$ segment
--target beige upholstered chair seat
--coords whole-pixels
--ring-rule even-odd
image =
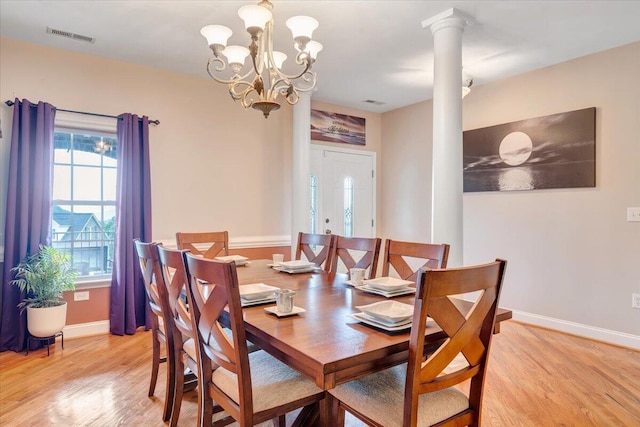
[[[348,406],[386,427],[402,426],[404,402],[404,389],[408,365],[404,364],[337,386],[329,392]],[[457,389],[452,387],[436,392],[420,395],[419,399],[418,420],[418,426],[429,426],[444,420],[468,408],[469,402],[466,395]]]
[[[314,383],[304,377],[294,370],[267,353],[261,350],[249,354],[249,358],[253,395],[253,404],[255,413],[275,407],[284,405],[295,400],[323,392]],[[239,402],[237,375],[221,367],[215,370],[212,375],[212,382],[235,401]]]

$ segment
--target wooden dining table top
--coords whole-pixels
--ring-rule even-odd
[[[385,297],[366,293],[345,284],[348,275],[339,273],[328,273],[322,270],[312,273],[291,274],[274,270],[269,267],[270,260],[253,260],[248,265],[237,267],[239,285],[261,283],[295,291],[294,305],[305,309],[304,313],[287,317],[278,317],[265,311],[265,307],[273,307],[275,303],[242,308],[247,337],[263,349],[316,382],[320,388],[329,389],[338,384],[405,362],[408,357],[409,329],[397,332],[390,332],[363,324],[347,315],[361,312],[355,307],[386,300]],[[442,331],[434,324],[427,327],[426,342],[434,344],[443,338]],[[495,324],[511,318],[512,314],[509,310],[499,309]],[[463,313],[471,307],[470,302],[455,299],[455,303]],[[393,300],[413,305],[414,295],[394,297]]]

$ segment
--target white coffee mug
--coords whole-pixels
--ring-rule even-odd
[[[284,254],[273,254],[273,258],[272,260],[273,264],[279,264],[283,262],[284,260]]]
[[[364,278],[366,270],[362,268],[351,268],[350,271],[350,281],[356,285],[362,285]]]

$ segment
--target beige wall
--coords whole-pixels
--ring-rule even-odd
[[[637,82],[640,71],[640,42],[625,46],[475,88],[463,101],[464,130],[596,106],[596,188],[479,193],[465,193],[464,198],[464,264],[479,263],[502,257],[509,261],[501,305],[517,310],[522,319],[560,327],[579,333],[587,329],[597,336],[599,328],[621,333],[622,338],[640,343],[640,310],[631,308],[631,293],[640,293],[640,223],[626,222],[626,207],[640,206],[640,86]],[[429,236],[430,206],[431,101],[383,114],[383,172],[385,184],[382,189],[385,234],[392,237],[421,239]],[[412,214],[404,211],[408,200],[411,205]]]

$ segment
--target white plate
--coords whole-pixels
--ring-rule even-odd
[[[379,318],[373,317],[363,312],[361,313],[357,313],[360,317],[370,321],[372,322],[379,323],[385,326],[390,327],[405,326],[403,325],[411,324],[413,319],[410,317],[407,319],[397,322],[388,322],[383,320]]]
[[[249,258],[243,256],[237,255],[233,255],[229,256],[225,256],[215,257],[216,260],[227,262],[228,261],[233,261],[238,266],[242,266],[248,264],[248,260]]]
[[[386,326],[382,323],[370,320],[371,319],[362,314],[364,313],[354,313],[346,316],[355,319],[365,324],[388,331],[392,332],[405,330],[411,328],[412,323],[403,324],[398,326]]]
[[[366,305],[354,307],[374,318],[389,324],[397,323],[405,321],[413,316],[414,312],[414,306],[394,301],[382,301]]]
[[[241,306],[244,307],[249,307],[251,306],[277,302],[275,296],[270,296],[265,298],[259,299],[249,300],[241,299]]]
[[[405,295],[416,293],[416,289],[410,287],[406,288],[402,288],[396,291],[384,291],[377,289],[372,288],[367,285],[361,286],[355,288],[365,292],[369,293],[383,296],[389,298]]]
[[[368,285],[372,288],[388,292],[405,288],[410,285],[414,282],[391,277],[379,277],[379,278],[364,280],[362,283]]]
[[[279,263],[280,266],[288,270],[305,269],[307,269],[311,267],[316,267],[316,265],[315,264],[308,261],[302,260],[291,260],[293,261],[288,261]]]
[[[274,270],[291,274],[307,273],[316,271],[317,267],[313,266],[302,269],[287,269],[283,267],[273,267]]]
[[[267,297],[272,296],[275,291],[279,289],[279,288],[261,283],[254,283],[256,284],[239,285],[239,291],[241,298],[250,301],[250,300],[263,299]]]
[[[294,306],[291,312],[286,313],[282,313],[277,310],[277,306],[269,306],[271,307],[266,307],[265,306],[264,311],[275,315],[278,317],[285,317],[289,316],[296,315],[306,312],[306,310],[305,309],[300,307]]]
[[[353,286],[357,287],[359,285],[357,285],[353,282],[350,280],[345,280],[344,284],[348,286]]]

